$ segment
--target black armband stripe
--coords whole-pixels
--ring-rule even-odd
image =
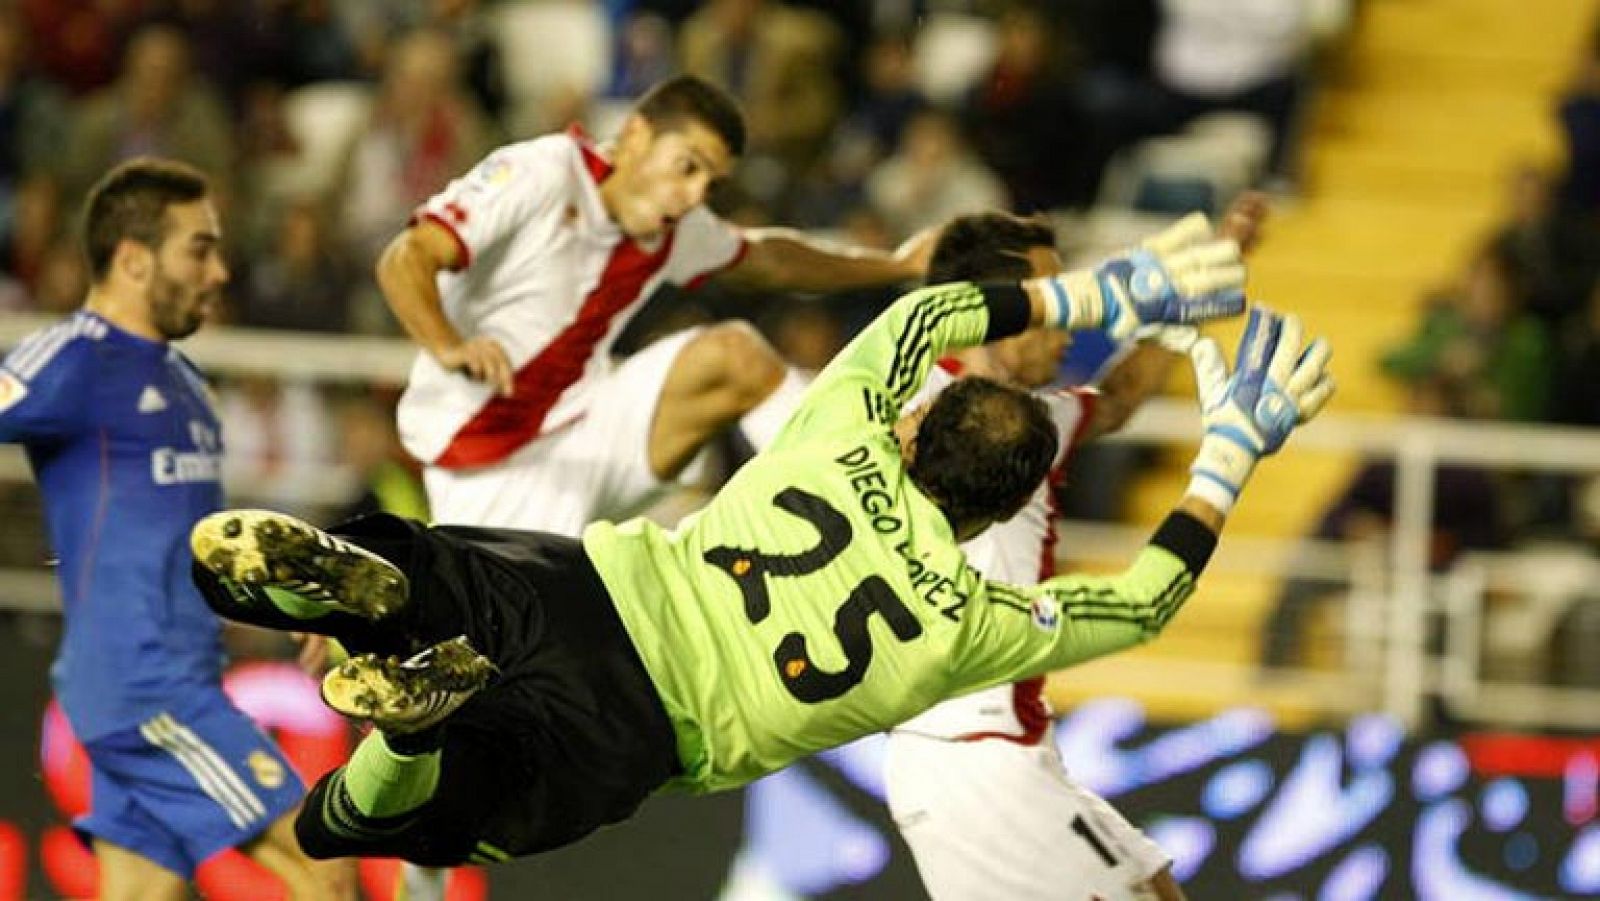
[[[1191,574],[1198,575],[1204,570],[1216,546],[1218,538],[1217,533],[1188,513],[1174,510],[1164,521],[1151,539],[1150,544],[1161,547],[1176,556]]]
[[[1032,307],[1026,291],[1016,282],[1003,283],[986,283],[979,286],[988,307],[989,319],[984,344],[1024,332],[1028,328],[1032,318]]]

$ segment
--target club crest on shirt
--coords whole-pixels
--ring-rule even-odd
[[[281,763],[274,757],[266,751],[258,749],[252,752],[246,762],[256,782],[263,787],[270,790],[279,788],[285,781],[285,770]]]
[[[500,187],[511,181],[515,173],[515,168],[509,160],[499,159],[488,164],[483,171],[483,179],[490,187]]]
[[[1033,600],[1030,606],[1030,618],[1033,624],[1042,631],[1053,631],[1059,622],[1059,609],[1054,599],[1047,597],[1040,597]]]
[[[25,398],[28,392],[25,384],[14,376],[7,372],[0,370],[0,412],[8,409],[18,403]]]
[[[158,389],[153,385],[146,385],[138,398],[137,409],[139,413],[151,413],[163,411],[168,407],[167,401]]]

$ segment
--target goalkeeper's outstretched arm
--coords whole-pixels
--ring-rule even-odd
[[[1335,387],[1326,370],[1330,350],[1324,339],[1305,343],[1300,320],[1259,307],[1252,310],[1231,374],[1214,340],[1201,338],[1188,352],[1195,368],[1205,433],[1185,494],[1132,564],[1121,573],[1105,576],[1065,575],[1029,588],[985,582],[984,597],[992,611],[983,628],[1008,633],[979,642],[985,647],[977,683],[988,684],[1059,669],[1138,644],[1158,634],[1189,597],[1214,548],[1222,526],[1260,457],[1276,452],[1295,428],[1318,414]],[[1025,616],[1006,615],[1008,607]]]

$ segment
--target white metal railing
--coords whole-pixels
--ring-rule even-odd
[[[1583,548],[1531,548],[1515,554],[1479,552],[1466,555],[1438,585],[1431,604],[1443,616],[1445,647],[1431,678],[1435,692],[1464,717],[1519,726],[1555,726],[1576,730],[1593,730],[1600,721],[1600,690],[1591,687],[1567,688],[1548,684],[1548,673],[1542,671],[1561,620],[1579,603],[1600,601],[1600,558]],[[1501,674],[1488,673],[1487,657],[1500,664]],[[1490,603],[1493,598],[1516,597],[1520,604]],[[1592,659],[1592,650],[1586,648],[1586,658]]]
[[[1600,430],[1329,413],[1296,434],[1289,451],[1322,450],[1393,459],[1397,467],[1394,523],[1376,592],[1386,628],[1373,647],[1382,655],[1362,662],[1362,670],[1381,669],[1382,707],[1411,725],[1420,722],[1428,692],[1459,683],[1462,661],[1452,664],[1431,658],[1426,647],[1428,604],[1416,601],[1434,596],[1428,560],[1434,468],[1447,463],[1543,472],[1600,473]],[[220,328],[209,330],[184,343],[183,350],[209,372],[230,375],[272,375],[283,379],[323,382],[402,382],[415,352],[403,340]],[[1149,445],[1192,444],[1201,432],[1193,404],[1164,398],[1147,403],[1113,440]],[[1259,572],[1298,571],[1299,542],[1256,542],[1237,534],[1225,540],[1218,561],[1246,561]],[[1076,555],[1094,556],[1095,547],[1131,546],[1144,534],[1141,530],[1094,531],[1080,532],[1070,545]],[[49,321],[16,316],[0,322],[0,347],[7,347]],[[323,488],[311,487],[304,498],[310,503],[340,501],[332,492],[349,485],[348,474],[333,468]],[[27,479],[26,468],[15,449],[0,447],[0,480]],[[0,581],[11,595],[26,594],[39,604],[37,572],[29,577],[33,590],[21,591],[23,573],[0,571]],[[1323,548],[1319,568],[1334,567],[1350,571],[1337,549]],[[1519,702],[1531,688],[1501,691]]]
[[[207,372],[234,375],[265,375],[316,382],[404,383],[416,351],[406,342],[398,339],[347,335],[328,335],[302,332],[220,327],[205,329],[180,344],[181,350]],[[54,324],[58,319],[30,316],[0,317],[0,348],[10,348],[31,333]]]
[[[1441,463],[1537,472],[1600,473],[1600,431],[1550,426],[1531,426],[1423,418],[1390,418],[1354,415],[1326,415],[1294,435],[1289,452],[1310,449],[1358,452],[1370,457],[1392,459],[1396,465],[1394,517],[1386,560],[1386,633],[1382,637],[1383,709],[1411,726],[1421,722],[1427,696],[1447,680],[1440,673],[1449,667],[1429,655],[1426,638],[1433,584],[1428,565],[1433,502],[1433,472]],[[1152,444],[1192,441],[1198,433],[1198,416],[1189,405],[1158,401],[1139,410],[1119,439]],[[1512,710],[1539,686],[1495,687],[1505,702],[1494,706],[1501,711]],[[1570,713],[1582,704],[1551,702],[1550,709]]]

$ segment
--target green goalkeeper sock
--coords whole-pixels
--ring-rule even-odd
[[[380,732],[374,731],[363,740],[344,769],[344,785],[351,801],[363,816],[376,818],[393,817],[413,811],[432,797],[439,781],[441,751],[433,751],[416,756],[402,755],[391,749]]]

